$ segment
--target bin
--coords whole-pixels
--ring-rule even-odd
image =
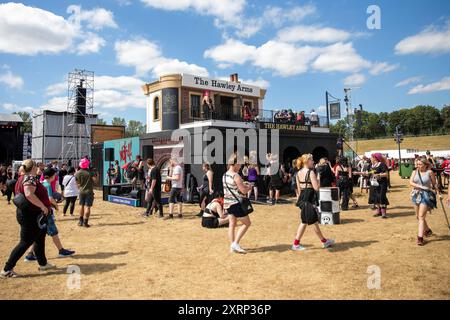
[[[405,179],[409,179],[411,176],[414,169],[414,168],[413,164],[409,163],[403,163],[400,165],[400,169],[399,174],[401,178]]]

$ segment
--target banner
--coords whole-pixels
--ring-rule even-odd
[[[340,103],[341,102],[334,102],[336,103],[331,103],[329,104],[330,112],[330,120],[337,120],[341,118]]]
[[[310,131],[310,127],[305,125],[287,124],[280,123],[266,122],[260,122],[259,124],[259,128],[262,129],[274,129],[282,131],[297,132],[308,132]]]

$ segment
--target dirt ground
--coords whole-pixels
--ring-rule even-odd
[[[184,220],[163,221],[156,218],[144,219],[138,215],[142,209],[102,202],[100,192],[96,197],[90,229],[78,228],[76,218],[58,216],[57,223],[64,246],[78,251],[73,258],[57,259],[57,249],[47,237],[47,254],[50,262],[57,265],[58,269],[45,273],[38,273],[36,263],[19,262],[15,270],[23,278],[11,279],[0,279],[0,299],[303,299],[450,299],[450,232],[446,225],[442,209],[437,210],[427,219],[435,234],[423,248],[415,245],[417,223],[409,198],[409,188],[406,181],[394,176],[393,189],[387,194],[391,203],[388,220],[373,217],[367,208],[367,195],[357,196],[362,208],[341,213],[342,224],[322,227],[323,233],[337,242],[333,249],[323,250],[311,229],[307,229],[303,242],[308,250],[294,253],[290,248],[299,220],[299,210],[292,204],[271,206],[257,205],[251,216],[253,224],[241,244],[249,253],[245,255],[230,254],[226,229],[209,230],[201,228],[199,218],[193,217],[198,211],[196,206],[186,204]],[[19,230],[13,205],[8,206],[5,198],[0,198],[0,262],[2,267],[18,239]],[[381,289],[368,289],[369,266],[378,266],[381,273]],[[80,289],[69,289],[68,284],[73,283],[67,269],[69,265],[76,265],[81,269]]]

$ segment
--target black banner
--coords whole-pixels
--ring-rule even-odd
[[[178,88],[168,88],[162,90],[162,130],[174,130],[179,128],[179,92]]]
[[[282,131],[297,132],[310,132],[310,127],[305,125],[288,124],[280,123],[264,122],[260,122],[259,124],[259,128],[262,129],[270,129],[274,130],[274,129]]]

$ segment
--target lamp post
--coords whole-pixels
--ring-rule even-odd
[[[400,131],[400,125],[397,125],[395,130],[394,137],[394,142],[395,140],[398,146],[399,158],[399,174],[401,177],[401,161],[402,163],[401,156],[401,143],[403,140],[403,135]]]

